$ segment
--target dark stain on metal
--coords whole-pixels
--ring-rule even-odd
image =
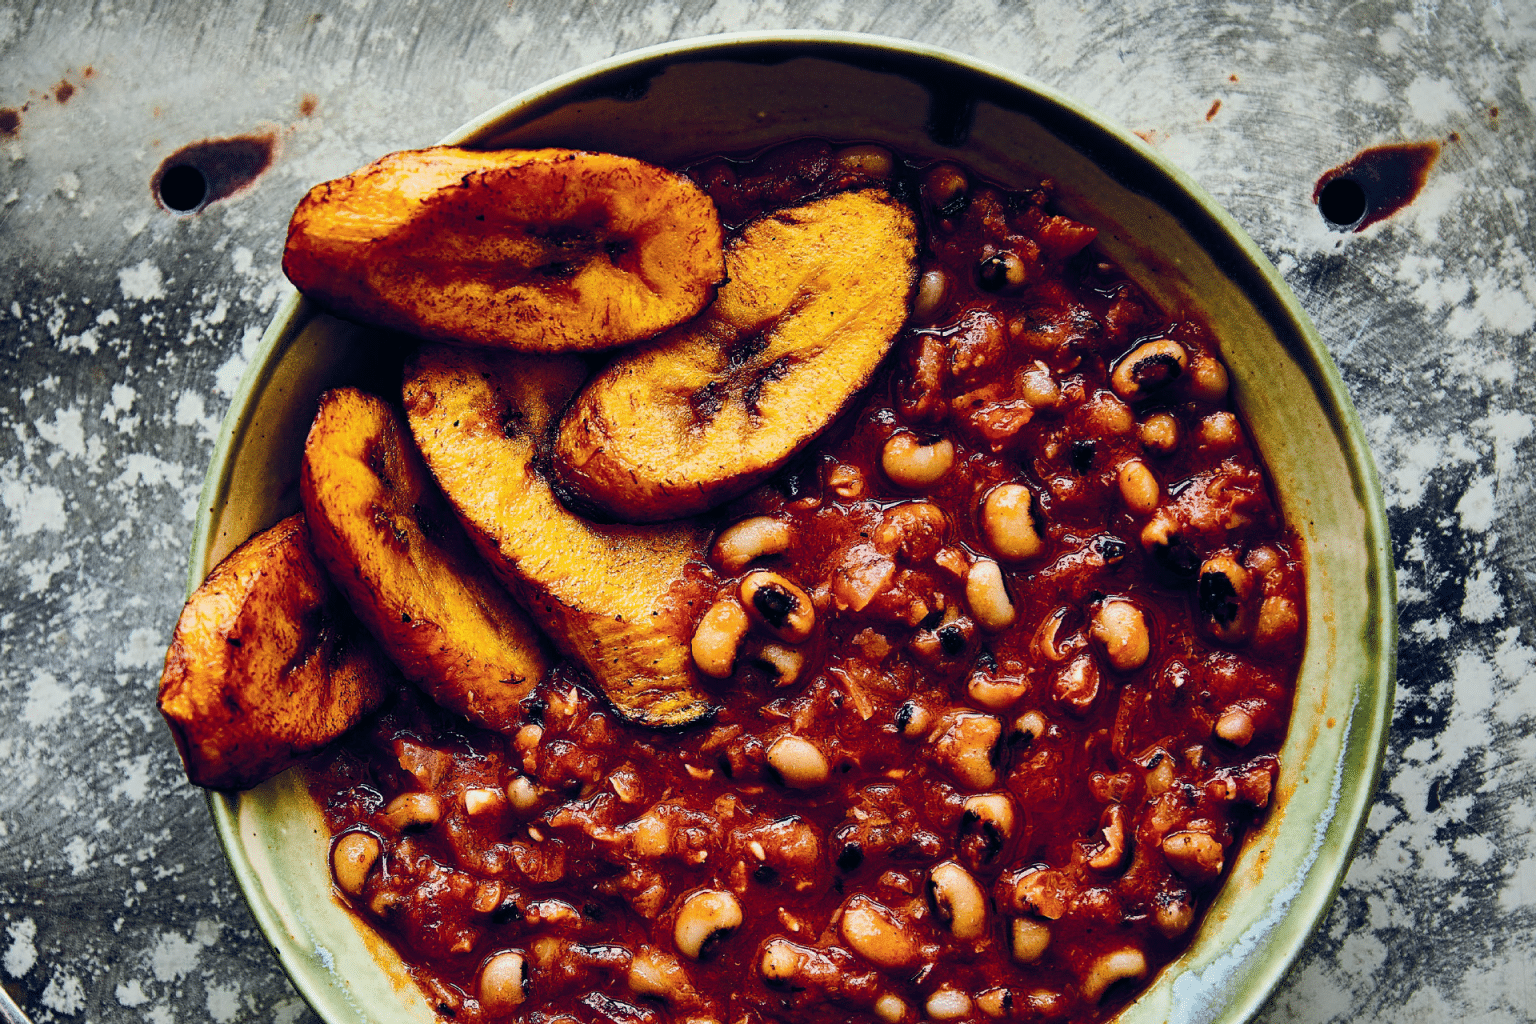
[[[1215,99],[1205,115],[1205,120],[1209,122],[1215,117],[1220,110],[1222,105],[1221,98]]]
[[[317,96],[311,93],[305,93],[301,98],[299,105],[299,111],[301,115],[306,118],[313,116],[317,109],[319,101]]]
[[[191,214],[199,212],[215,202],[229,198],[250,188],[271,165],[277,153],[278,137],[276,129],[234,137],[207,139],[184,146],[165,158],[151,177],[150,190],[157,203],[174,214]]]
[[[86,65],[81,72],[81,77],[85,79],[91,79],[96,73],[94,67],[90,65]]]
[[[1461,135],[1457,132],[1453,131],[1447,136],[1446,141],[1448,143],[1459,143],[1461,140]]]
[[[76,90],[75,86],[67,80],[62,80],[53,87],[53,99],[60,104],[65,104],[71,99]]]
[[[1424,142],[1384,145],[1364,150],[1348,161],[1323,173],[1314,186],[1313,201],[1333,230],[1357,232],[1396,213],[1409,204],[1419,195],[1440,152],[1439,142]]]
[[[1230,74],[1229,77],[1229,82],[1236,83],[1240,80],[1236,74]]]
[[[15,137],[19,132],[21,125],[21,115],[23,108],[0,108],[0,136],[8,137]]]
[[[1490,119],[1496,120],[1499,116],[1500,111],[1498,106],[1491,106],[1489,109],[1489,113]]]

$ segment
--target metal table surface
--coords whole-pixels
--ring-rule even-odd
[[[668,39],[739,29],[836,28],[903,36],[972,54],[1072,93],[1133,129],[1217,196],[1275,262],[1318,324],[1363,415],[1387,495],[1400,579],[1401,677],[1386,769],[1361,849],[1330,915],[1259,1018],[1262,1022],[1536,1020],[1536,667],[1531,353],[1536,304],[1531,188],[1536,155],[1536,7],[1527,0],[1283,3],[1026,0],[764,0],[626,0],[588,4],[519,0],[410,5],[370,0],[30,4],[0,6],[0,727],[0,982],[35,1021],[310,1020],[253,926],[214,839],[201,793],[186,783],[152,697],[182,593],[186,550],[203,469],[233,388],[286,285],[278,268],[284,222],[305,188],[392,149],[423,144],[514,92],[597,58]],[[1443,144],[1423,194],[1400,214],[1359,234],[1330,231],[1310,198],[1317,175],[1369,145],[1425,139]],[[186,218],[155,204],[149,179],[164,156],[190,141],[252,133],[273,143],[274,161],[250,190]]]

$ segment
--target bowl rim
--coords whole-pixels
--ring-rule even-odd
[[[1352,766],[1340,759],[1336,798],[1317,831],[1329,835],[1345,822],[1347,841],[1317,844],[1316,860],[1284,916],[1296,926],[1280,944],[1281,954],[1245,966],[1240,995],[1226,1005],[1226,1022],[1249,1021],[1269,998],[1311,938],[1337,895],[1366,825],[1387,747],[1395,687],[1397,636],[1395,569],[1382,491],[1362,423],[1336,365],[1311,320],[1278,271],[1243,228],[1195,179],[1113,120],[1055,88],[967,54],[897,37],[843,31],[769,30],[684,38],[615,54],[523,90],[447,134],[439,145],[460,145],[485,137],[516,112],[526,121],[581,98],[611,95],[626,83],[678,64],[706,61],[780,62],[804,56],[901,74],[904,68],[922,68],[932,77],[964,78],[967,92],[1026,113],[1082,151],[1093,152],[1096,131],[1123,156],[1138,157],[1155,172],[1149,194],[1208,251],[1225,257],[1220,266],[1270,323],[1287,325],[1300,347],[1298,358],[1352,472],[1351,485],[1363,517],[1368,625],[1376,638],[1361,686],[1373,700],[1350,709],[1351,726],[1365,726],[1364,758]],[[215,539],[213,509],[230,488],[234,460],[229,457],[253,424],[255,401],[273,376],[281,343],[297,334],[319,309],[294,292],[279,307],[250,360],[221,425],[200,495],[190,552],[186,591],[189,596],[202,582],[209,549]],[[259,876],[239,842],[238,795],[209,790],[206,797],[216,833],[245,902],[295,990],[323,1021],[321,981],[310,977],[310,960],[261,892]]]

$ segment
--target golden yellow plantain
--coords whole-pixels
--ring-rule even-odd
[[[496,730],[509,731],[523,724],[520,702],[550,667],[539,634],[467,542],[461,527],[432,481],[397,414],[384,400],[351,387],[325,392],[305,445],[299,487],[317,555],[356,613],[407,678],[416,683],[440,705]]]
[[[620,354],[586,386],[563,418],[552,468],[561,495],[624,522],[651,522],[694,514],[733,498],[770,476],[825,428],[871,378],[905,320],[916,275],[916,227],[910,210],[882,189],[839,194],[758,218],[727,246],[728,281],[704,315],[637,350]]]
[[[540,446],[561,408],[585,379],[585,366],[575,357],[542,357],[424,346],[407,366],[404,393],[408,422],[426,461],[487,560],[558,645],[590,672],[617,710],[630,721],[657,727],[682,726],[706,716],[711,706],[699,690],[690,650],[692,630],[705,605],[704,591],[714,578],[703,564],[708,532],[687,523],[655,528],[595,525],[565,510],[536,466]]]
[[[353,617],[314,556],[302,514],[294,514],[244,543],[217,565],[184,606],[166,656],[158,698],[192,783],[210,788],[241,789],[254,786],[334,740],[381,703],[396,673],[381,651]]]
[[[687,178],[628,157],[557,149],[483,152],[442,147],[391,154],[351,175],[315,186],[300,204],[291,220],[283,264],[287,276],[306,295],[351,318],[437,340],[541,352],[599,349],[650,337],[694,316],[708,303],[724,276],[721,226],[712,200]]]

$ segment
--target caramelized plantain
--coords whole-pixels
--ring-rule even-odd
[[[470,547],[456,518],[439,493],[394,410],[383,400],[350,387],[324,393],[305,445],[299,488],[318,556],[354,610],[406,676],[442,706],[492,728],[507,731],[522,725],[520,702],[550,667],[538,632]]]
[[[598,349],[650,337],[694,316],[707,304],[723,278],[722,229],[712,201],[687,178],[628,157],[557,149],[482,152],[442,147],[391,154],[351,175],[314,187],[300,204],[291,221],[282,268],[293,283],[307,295],[351,318],[443,341],[545,352]]]
[[[381,651],[353,617],[314,556],[302,514],[294,514],[244,543],[217,565],[186,603],[175,629],[160,682],[159,703],[193,784],[218,789],[248,789],[292,765],[300,758],[337,738],[382,701],[395,672]]]
[[[564,652],[586,667],[620,713],[633,722],[658,727],[684,726],[705,716],[711,708],[699,691],[690,649],[691,629],[706,605],[703,590],[712,579],[703,561],[709,534],[689,523],[650,528],[594,525],[570,513],[558,502],[536,464],[540,445],[560,410],[586,377],[584,365],[574,357],[541,357],[424,346],[407,368],[404,393],[408,421],[426,461],[487,560]]]
[[[587,385],[562,419],[553,470],[561,496],[625,522],[646,522],[684,517],[729,500],[767,478],[814,438],[871,378],[905,319],[916,276],[916,230],[911,212],[886,192],[872,189],[840,194],[759,218],[727,246],[728,281],[706,314],[635,351],[620,355]]]

